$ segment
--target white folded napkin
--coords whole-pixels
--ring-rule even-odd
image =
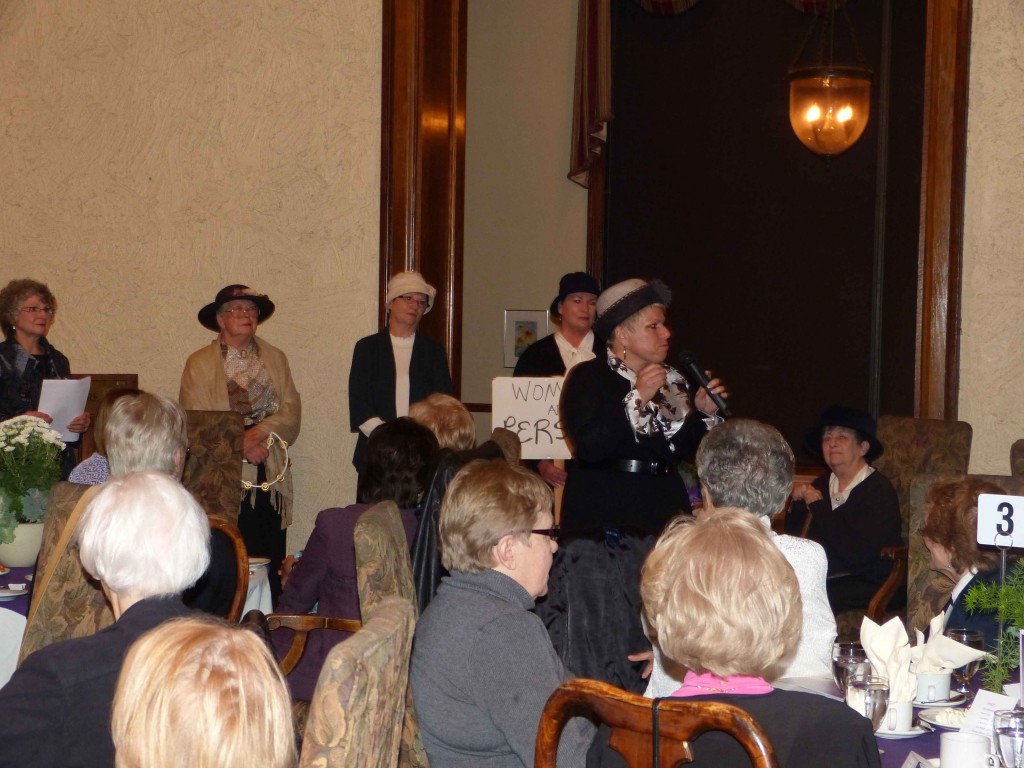
[[[912,651],[907,634],[902,622],[896,617],[880,626],[866,617],[862,620],[861,635],[861,643],[872,666],[875,675],[888,678],[890,691],[889,700],[894,703],[911,702],[915,699],[917,690],[916,675],[910,669]]]
[[[914,670],[917,674],[950,672],[971,662],[984,658],[988,655],[985,651],[971,648],[943,635],[944,614],[939,614],[929,622],[929,635],[927,643],[921,630],[916,630],[917,644],[912,650],[911,658]]]

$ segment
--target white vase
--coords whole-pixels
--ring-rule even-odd
[[[8,544],[0,544],[0,562],[9,567],[28,567],[34,565],[41,546],[44,523],[21,523],[15,528],[15,540]]]

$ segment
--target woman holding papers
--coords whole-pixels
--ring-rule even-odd
[[[52,326],[57,306],[56,298],[45,284],[29,279],[11,280],[0,292],[0,324],[3,328],[5,338],[0,344],[0,421],[20,415],[36,416],[48,422],[52,421],[49,414],[38,411],[38,407],[42,384],[45,379],[65,379],[70,377],[69,359],[47,342],[46,335]],[[84,411],[67,424],[57,426],[76,433],[84,433],[92,422],[89,413]],[[68,451],[64,477],[74,464]]]

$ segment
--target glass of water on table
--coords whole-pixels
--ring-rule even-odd
[[[832,656],[832,671],[834,684],[845,697],[848,680],[851,674],[870,674],[870,664],[863,647],[859,642],[848,641],[834,642]]]
[[[1004,768],[1024,768],[1024,710],[1002,710],[994,712],[993,719],[994,743],[997,754]]]

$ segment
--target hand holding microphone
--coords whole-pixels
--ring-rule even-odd
[[[694,354],[689,351],[682,351],[679,355],[679,362],[681,367],[699,386],[703,388],[718,410],[718,414],[724,417],[729,416],[729,407],[722,395],[725,391],[721,393],[717,392],[698,363]]]

